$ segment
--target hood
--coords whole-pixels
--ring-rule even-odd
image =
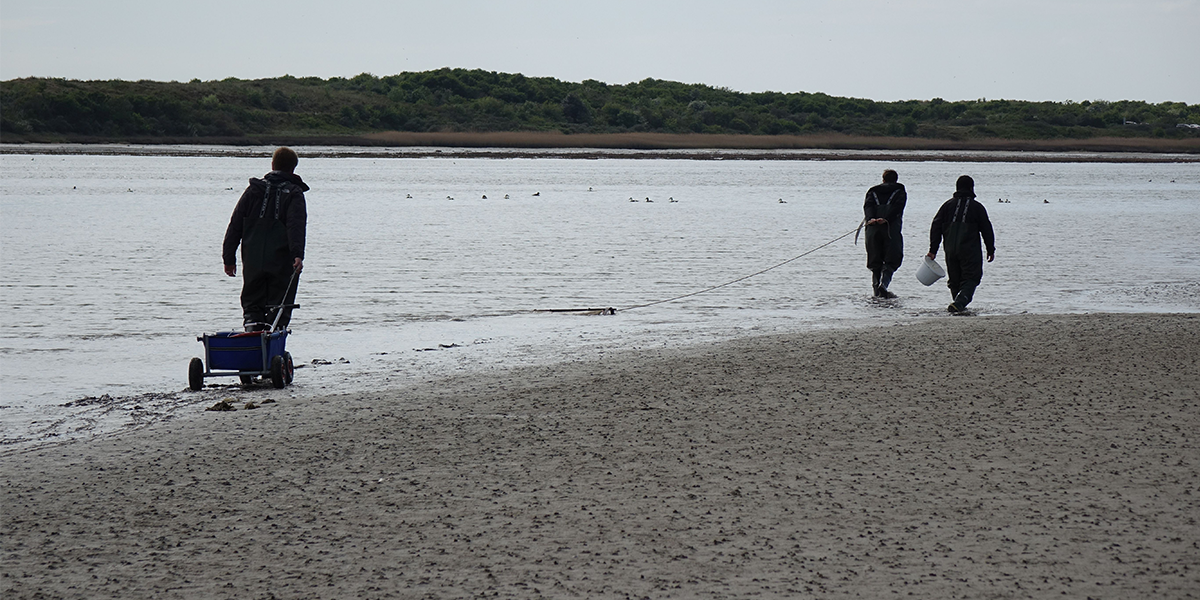
[[[299,176],[292,173],[288,173],[280,171],[272,171],[264,176],[262,179],[252,178],[249,181],[251,185],[262,187],[266,187],[268,182],[276,184],[289,183],[298,187],[303,192],[307,192],[310,188],[302,180]]]
[[[888,194],[893,193],[897,190],[901,190],[905,189],[903,184],[896,182],[885,182],[877,185],[876,189],[885,190]]]

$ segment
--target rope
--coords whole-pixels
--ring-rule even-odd
[[[826,247],[857,232],[858,227],[845,233],[831,240],[813,248],[795,257],[750,274],[728,282],[697,291],[666,299],[628,307],[618,310],[627,311],[675,301],[705,293],[728,286],[767,272],[795,261]]]

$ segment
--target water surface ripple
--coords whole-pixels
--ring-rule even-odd
[[[9,147],[0,156],[0,240],[5,267],[0,278],[0,443],[16,447],[30,440],[89,434],[148,421],[215,398],[304,397],[346,391],[367,391],[456,372],[560,360],[597,360],[608,352],[875,321],[944,318],[945,286],[922,287],[913,275],[928,242],[928,223],[960,174],[971,174],[997,231],[997,262],[988,265],[974,308],[978,314],[1200,311],[1200,249],[1193,226],[1200,216],[1200,166],[1194,163],[956,162],[944,155],[924,162],[756,160],[500,158],[399,158],[374,155],[303,158],[298,172],[311,185],[308,254],[289,349],[302,366],[291,388],[244,390],[218,378],[201,393],[186,392],[186,364],[201,351],[196,335],[238,327],[240,282],[221,273],[220,242],[230,213],[248,178],[264,174],[268,162],[215,148],[201,156],[22,154]],[[898,168],[910,198],[905,220],[905,265],[895,280],[896,302],[873,302],[862,248],[849,237],[795,262],[705,294],[607,316],[538,312],[542,309],[635,306],[707,288],[788,260],[856,227],[864,193],[886,167]]]

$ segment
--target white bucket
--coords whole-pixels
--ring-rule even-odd
[[[930,286],[938,280],[946,275],[942,267],[934,260],[925,255],[921,265],[918,269],[916,275],[917,279],[925,286]]]

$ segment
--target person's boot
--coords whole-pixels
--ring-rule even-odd
[[[872,271],[872,277],[873,297],[880,297],[881,295],[880,291],[881,291],[880,283],[881,279],[881,271]]]
[[[890,285],[893,273],[892,271],[884,270],[880,276],[876,296],[888,299],[892,299],[896,298],[896,295],[887,289]]]
[[[956,307],[957,311],[950,311],[960,314],[966,313],[968,305],[972,302],[975,286],[971,284],[965,284],[956,292],[952,306]]]
[[[263,322],[263,316],[260,314],[246,314],[244,317],[244,322],[243,327],[245,332],[252,332],[261,331],[267,329],[268,325]]]

